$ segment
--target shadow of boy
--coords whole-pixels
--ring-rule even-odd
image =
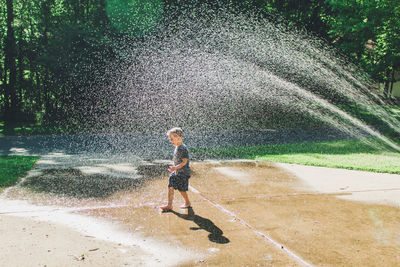
[[[215,243],[224,244],[228,243],[231,241],[229,239],[223,236],[223,231],[214,224],[211,220],[207,219],[195,214],[193,209],[194,208],[190,207],[187,210],[187,214],[185,214],[179,213],[173,210],[171,212],[177,216],[183,219],[192,221],[198,225],[198,227],[190,227],[191,230],[200,230],[202,229],[210,233],[208,237],[210,241]]]

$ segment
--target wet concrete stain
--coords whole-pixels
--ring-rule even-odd
[[[140,185],[141,181],[137,179],[122,178],[108,175],[94,174],[84,174],[79,170],[70,168],[72,169],[50,169],[44,170],[42,175],[27,178],[21,185],[22,187],[26,187],[36,192],[53,194],[78,198],[105,198],[120,190],[130,190]]]
[[[94,174],[87,174],[76,168],[67,168],[45,169],[38,175],[28,177],[19,185],[35,192],[41,193],[45,193],[76,198],[107,198],[119,191],[127,191],[132,190],[142,185],[144,181],[158,178],[166,174],[167,165],[152,163],[153,164],[142,165],[135,167],[136,173],[130,177],[123,177],[116,175],[110,175],[98,173]]]

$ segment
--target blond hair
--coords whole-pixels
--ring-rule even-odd
[[[179,137],[183,137],[183,131],[182,129],[178,127],[175,127],[167,131],[167,135],[170,136],[172,134],[173,134]]]

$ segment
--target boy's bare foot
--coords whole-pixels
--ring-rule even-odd
[[[166,206],[162,206],[159,208],[163,211],[161,212],[167,212],[172,211],[172,207]]]
[[[191,208],[191,204],[186,205],[186,204],[179,207],[182,209],[186,209]]]

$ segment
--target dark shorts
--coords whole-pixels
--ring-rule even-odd
[[[188,181],[190,177],[191,176],[180,175],[176,175],[174,171],[173,173],[170,174],[169,178],[169,182],[168,187],[172,187],[177,190],[182,191],[188,191],[188,185],[189,185]]]

